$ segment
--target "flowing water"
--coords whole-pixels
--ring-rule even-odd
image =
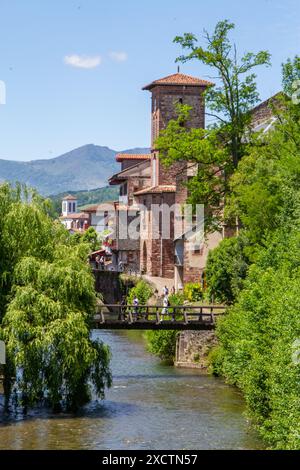
[[[113,387],[107,392],[105,401],[93,402],[76,415],[55,415],[40,409],[30,412],[26,418],[19,416],[3,417],[0,410],[0,449],[163,449],[167,450],[202,449],[262,449],[262,444],[248,424],[244,414],[245,408],[243,400],[238,390],[225,384],[221,379],[201,375],[197,370],[181,369],[162,365],[158,360],[147,353],[140,332],[121,332],[95,331],[94,336],[100,338],[111,346],[112,354]]]

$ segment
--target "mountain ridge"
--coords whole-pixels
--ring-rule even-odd
[[[87,144],[50,159],[42,159],[27,161],[26,162],[0,159],[0,183],[4,181],[8,181],[12,183],[18,182],[26,184],[35,188],[44,196],[53,195],[67,191],[72,191],[89,190],[107,185],[107,178],[119,170],[119,165],[115,160],[116,153],[150,153],[150,148],[136,148],[117,151],[105,146],[101,146],[93,144]]]

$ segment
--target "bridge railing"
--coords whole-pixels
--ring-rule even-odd
[[[191,306],[187,305],[175,306],[170,306],[166,307],[161,305],[140,305],[138,306],[132,305],[108,304],[97,307],[99,308],[95,317],[96,322],[103,324],[108,321],[126,322],[130,324],[137,322],[147,322],[151,323],[170,322],[180,322],[185,324],[198,322],[214,324],[218,316],[225,314],[225,307],[218,305],[211,305]]]

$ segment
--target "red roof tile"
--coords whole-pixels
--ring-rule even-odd
[[[60,219],[87,219],[89,218],[89,214],[85,213],[71,213],[65,216],[60,216]]]
[[[176,186],[174,185],[160,185],[158,186],[154,186],[146,188],[143,189],[134,193],[134,195],[139,196],[137,195],[152,194],[158,194],[166,192],[171,193],[176,192]]]
[[[124,160],[146,160],[151,159],[151,154],[134,154],[118,153],[116,156],[116,161],[121,162]]]
[[[166,77],[156,80],[142,88],[144,90],[151,90],[154,86],[159,85],[175,85],[206,86],[211,86],[214,84],[211,82],[184,74],[180,73],[176,73]]]
[[[67,196],[62,198],[62,200],[77,200],[77,198],[71,195],[69,195]]]

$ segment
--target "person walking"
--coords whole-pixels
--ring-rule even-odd
[[[96,269],[99,269],[100,257],[98,254],[95,259],[95,265]]]
[[[163,295],[164,297],[169,295],[169,290],[167,286],[164,286],[163,293]]]
[[[134,319],[137,320],[138,318],[138,311],[139,301],[137,297],[136,295],[133,301],[134,309]]]
[[[126,307],[125,307],[127,302],[126,300],[126,296],[123,296],[122,299],[121,303],[121,307],[119,311],[118,321],[119,320],[124,321],[126,320]]]
[[[164,315],[168,315],[169,300],[167,295],[165,295],[163,301],[163,308],[161,314],[161,318],[160,322],[164,321],[163,320]]]
[[[105,263],[104,256],[102,255],[99,262],[100,262],[100,269],[103,270],[104,270]]]

